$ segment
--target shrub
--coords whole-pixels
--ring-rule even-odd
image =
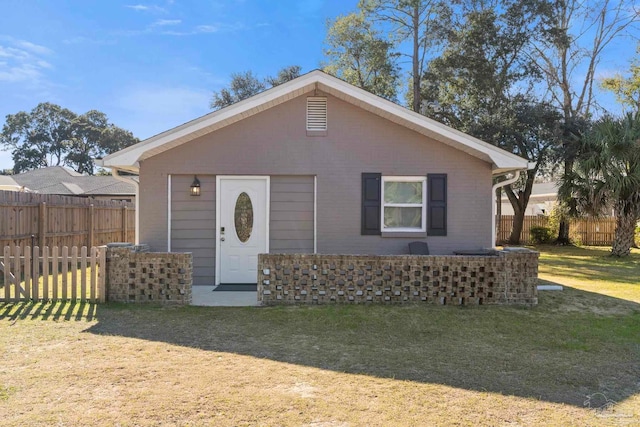
[[[553,236],[552,231],[549,227],[535,226],[530,228],[530,234],[532,243],[537,244],[550,242]]]

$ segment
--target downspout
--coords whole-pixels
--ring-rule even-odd
[[[496,232],[496,217],[497,203],[502,201],[495,200],[496,196],[496,190],[505,186],[513,183],[519,179],[520,174],[521,170],[516,170],[514,177],[497,183],[492,187],[492,232],[491,234],[492,238],[491,247],[495,250],[497,237]]]
[[[119,175],[119,171],[116,167],[111,167],[112,175],[115,178],[121,181],[135,185],[135,207],[136,211],[135,216],[135,245],[139,245],[139,235],[140,225],[139,221],[140,215],[140,205],[139,207],[140,199],[139,182],[135,180],[128,176]]]

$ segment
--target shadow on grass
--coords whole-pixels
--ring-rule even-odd
[[[0,304],[0,320],[83,321],[92,323],[85,331],[93,334],[127,337],[218,352],[232,353],[334,371],[428,383],[436,383],[470,390],[491,392],[563,403],[583,407],[590,396],[603,395],[610,401],[619,402],[640,391],[640,304],[566,287],[562,292],[546,291],[539,294],[540,304],[534,308],[504,307],[376,306],[275,307],[259,308],[167,307],[114,304],[99,305],[77,302]]]
[[[541,292],[539,306],[529,309],[513,307],[350,306],[242,308],[185,307],[179,308],[145,307],[109,304],[98,307],[97,320],[87,331],[94,334],[122,336],[167,343],[209,351],[233,353],[335,371],[429,383],[437,383],[470,390],[485,391],[568,404],[582,407],[589,396],[600,393],[617,403],[640,391],[640,304],[570,288],[561,292]]]
[[[76,321],[91,321],[95,319],[98,305],[82,301],[60,301],[56,302],[26,302],[6,303],[0,304],[0,320],[4,319],[13,321],[20,320],[49,320],[58,321],[62,320],[69,321],[73,320]]]

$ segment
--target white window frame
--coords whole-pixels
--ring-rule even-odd
[[[427,176],[382,176],[381,189],[381,221],[380,225],[382,233],[389,232],[426,232],[427,200]],[[412,203],[385,203],[384,191],[386,182],[422,182],[422,204]],[[385,207],[421,207],[422,211],[422,219],[420,228],[399,227],[385,227],[384,222],[384,213]]]

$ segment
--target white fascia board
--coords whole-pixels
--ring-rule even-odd
[[[261,111],[271,102],[273,107],[286,100],[287,94],[301,90],[305,92],[312,89],[317,79],[318,71],[314,71],[299,78],[283,84],[230,106],[206,115],[164,132],[139,143],[107,156],[103,160],[104,167],[115,166],[135,165],[139,161],[195,138],[194,134],[205,134],[217,127],[219,128],[235,122]]]
[[[344,96],[340,96],[339,91],[350,97],[355,98],[376,109],[388,112],[407,122],[424,130],[426,134],[437,135],[437,139],[461,149],[460,144],[477,153],[476,157],[488,156],[493,162],[497,168],[522,169],[529,169],[527,160],[521,157],[464,133],[403,107],[358,88],[329,75],[323,75],[323,80],[327,81],[326,89],[321,83],[320,88],[347,101]],[[338,90],[336,94],[333,89]]]
[[[506,171],[528,169],[527,160],[417,113],[342,81],[319,70],[315,70],[298,78],[228,107],[201,117],[105,157],[102,162],[104,167],[117,167],[125,170],[138,169],[139,161],[180,145],[197,137],[231,124],[297,96],[317,88],[355,105],[463,151],[483,160],[493,162],[494,173]]]

